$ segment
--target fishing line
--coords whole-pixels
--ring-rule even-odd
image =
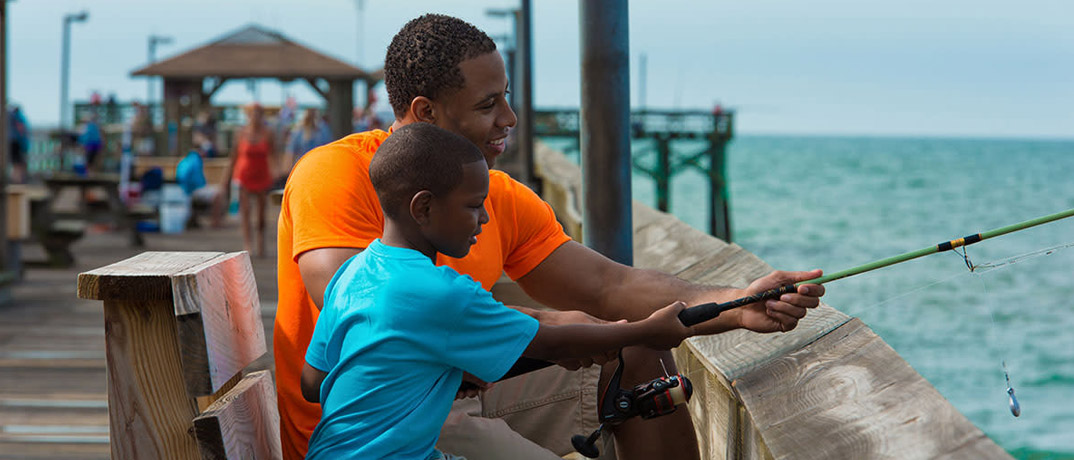
[[[993,298],[983,277],[983,271],[974,272],[974,277],[980,284],[985,296],[984,304],[991,318],[991,328],[992,342],[998,346],[1001,363],[1007,386],[1006,390],[1008,397],[1009,409],[1014,417],[1020,417],[1020,407],[1013,388],[1010,383],[1009,373],[1005,362],[1009,347],[1004,345],[1004,341],[998,340],[999,334],[995,316],[995,309],[993,303],[987,300]],[[998,266],[1009,266],[1015,262],[1008,262],[1022,256],[1017,256],[1013,258],[1005,259],[1007,262]],[[1037,253],[1043,253],[1043,251],[1037,251]]]
[[[977,272],[985,272],[1001,268],[1006,268],[1007,266],[1044,256],[1048,256],[1063,250],[1074,247],[1074,242],[1063,244],[1006,258],[973,266]]]

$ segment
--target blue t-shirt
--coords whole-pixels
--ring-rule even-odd
[[[307,459],[365,458],[420,459],[436,458],[435,444],[460,384],[463,370],[485,381],[495,381],[504,375],[521,355],[537,332],[539,322],[498,302],[476,282],[448,267],[438,267],[416,250],[387,246],[378,239],[341,266],[327,287],[325,299],[305,360],[313,367],[328,373],[320,389],[322,417],[311,437]]]

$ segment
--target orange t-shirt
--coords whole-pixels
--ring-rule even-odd
[[[296,256],[313,249],[335,247],[364,248],[383,233],[383,214],[368,175],[368,168],[373,154],[389,133],[377,130],[352,135],[310,151],[295,165],[285,188],[278,225],[278,283],[279,293],[273,341],[282,442],[285,458],[303,458],[307,450],[308,440],[320,417],[320,405],[306,402],[301,395],[300,378],[306,352],[319,312],[306,291],[299,272]],[[524,276],[570,238],[563,232],[550,206],[528,188],[502,172],[493,170],[490,174],[489,194],[486,204],[489,220],[468,255],[461,260],[438,255],[437,264],[451,266],[459,272],[470,275],[489,290],[504,272],[513,279]]]

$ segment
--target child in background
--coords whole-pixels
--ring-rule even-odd
[[[383,237],[343,264],[326,289],[325,302],[308,350],[302,376],[302,394],[312,402],[321,401],[323,414],[311,438],[307,458],[401,458],[424,459],[456,458],[436,451],[435,445],[465,371],[487,382],[499,380],[521,356],[551,361],[587,357],[601,363],[622,346],[641,345],[667,350],[695,333],[677,319],[685,304],[677,301],[636,323],[545,325],[496,301],[480,284],[448,267],[433,265],[438,253],[457,258],[467,255],[488,219],[484,204],[490,180],[485,159],[473,142],[428,123],[413,123],[396,130],[378,149],[368,170],[385,218]]]

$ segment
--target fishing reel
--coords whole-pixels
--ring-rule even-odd
[[[601,424],[590,436],[574,435],[571,440],[573,447],[582,455],[589,458],[595,458],[600,455],[596,444],[605,425],[615,425],[638,415],[643,419],[650,419],[673,413],[679,405],[686,403],[692,395],[692,384],[688,379],[680,374],[668,376],[665,369],[665,376],[657,378],[629,389],[621,388],[621,381],[624,365],[622,352],[620,352],[618,365],[601,398],[599,418]]]

